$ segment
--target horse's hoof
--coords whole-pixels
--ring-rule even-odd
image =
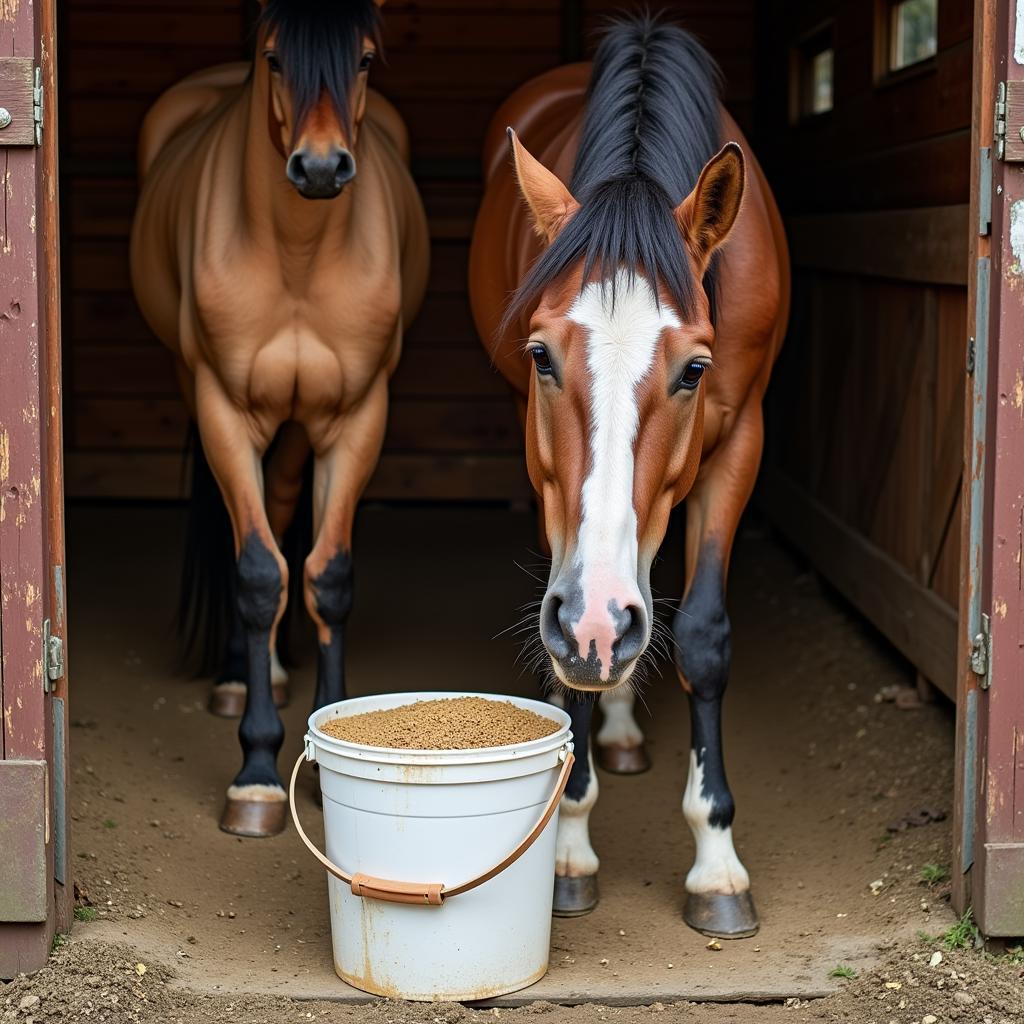
[[[228,718],[239,718],[244,714],[248,687],[242,682],[224,682],[215,684],[212,688],[208,707],[210,712],[216,716]],[[286,682],[272,684],[272,698],[276,708],[286,707],[289,701],[289,686]]]
[[[752,937],[759,929],[759,919],[749,890],[736,894],[700,893],[687,893],[683,913],[684,921],[692,928],[710,937],[725,939],[738,939]]]
[[[220,829],[234,835],[253,838],[262,838],[277,835],[284,830],[287,818],[288,804],[283,789],[276,786],[246,786],[242,787],[231,787],[219,824]]]
[[[590,913],[597,905],[599,899],[597,875],[571,876],[556,875],[554,879],[554,893],[552,913],[559,917],[576,917]]]
[[[641,745],[629,747],[611,744],[607,745],[595,744],[596,757],[599,767],[608,773],[627,775],[641,774],[649,770],[652,765],[645,746],[642,742]]]

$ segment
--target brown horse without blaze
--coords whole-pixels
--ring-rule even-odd
[[[239,731],[244,763],[229,790],[221,827],[238,835],[267,836],[284,828],[287,799],[275,764],[284,731],[275,706],[283,699],[283,681],[273,686],[272,655],[287,597],[288,569],[279,541],[294,513],[305,463],[313,452],[313,546],[302,571],[305,602],[318,630],[319,653],[315,707],[344,698],[344,633],[352,592],[351,544],[354,509],[379,457],[386,422],[389,378],[398,361],[403,331],[418,309],[425,289],[429,253],[425,214],[409,173],[406,131],[396,111],[366,85],[379,34],[379,0],[324,4],[318,0],[265,0],[253,63],[217,67],[192,75],[165,93],[144,119],[139,154],[143,185],[132,233],[132,278],[137,298],[149,325],[174,354],[183,394],[197,424],[203,451],[230,517],[236,570],[234,666],[214,689],[211,707],[227,714],[245,700]],[[220,565],[206,565],[207,576],[217,576]]]
[[[606,718],[596,742],[603,762],[620,771],[645,766],[629,684],[656,628],[648,576],[675,504],[687,499],[685,591],[671,629],[676,666],[691,703],[691,767],[682,809],[696,839],[696,860],[686,879],[685,919],[708,934],[739,938],[758,928],[747,875],[732,846],[733,801],[725,778],[720,713],[731,654],[724,588],[735,531],[757,474],[762,445],[762,397],[785,330],[790,273],[780,218],[761,170],[741,146],[742,134],[718,103],[717,70],[694,38],[656,16],[613,22],[592,63],[566,66],[527,83],[505,103],[492,124],[485,155],[489,179],[474,233],[470,273],[471,300],[478,330],[515,393],[525,430],[527,463],[553,560],[538,627],[554,678],[564,685],[579,747],[587,746],[595,691]],[[588,818],[598,794],[592,758],[579,757],[562,803],[556,873],[556,913],[584,913],[596,904],[598,859],[589,841]],[[512,161],[504,157],[504,126],[509,125]]]

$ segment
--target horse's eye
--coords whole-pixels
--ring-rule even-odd
[[[272,73],[276,74],[281,72],[281,65],[275,53],[267,53],[266,58],[269,69]]]
[[[704,363],[696,362],[691,362],[684,370],[677,385],[681,389],[692,391],[696,389],[707,367]]]
[[[544,347],[539,345],[531,348],[530,353],[539,374],[545,376],[552,375],[554,369],[547,351]]]
[[[374,59],[375,55],[373,52],[367,52],[362,55],[359,67],[359,71],[366,71],[370,66]]]

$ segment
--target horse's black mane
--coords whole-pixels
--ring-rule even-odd
[[[348,99],[349,90],[358,73],[364,39],[370,37],[379,47],[380,25],[379,5],[373,0],[268,0],[263,11],[260,24],[275,32],[275,50],[291,93],[294,110],[293,122],[297,127],[318,102],[323,90],[327,91],[346,130],[351,130]]]
[[[692,317],[697,293],[685,245],[672,211],[693,188],[702,168],[719,147],[719,69],[694,36],[663,20],[661,15],[644,14],[611,22],[596,52],[581,137],[569,189],[581,206],[532,268],[511,301],[507,322],[522,314],[553,281],[583,258],[585,283],[595,273],[601,281],[613,281],[616,270],[640,271],[665,288],[683,315]],[[703,281],[714,317],[714,263]]]

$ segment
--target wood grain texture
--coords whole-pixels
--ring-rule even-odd
[[[787,538],[810,556],[816,568],[857,606],[860,611],[921,671],[952,699],[956,669],[957,612],[883,552],[809,494],[781,474],[768,470],[763,476],[757,500]]]
[[[34,75],[35,61],[30,57],[0,57],[0,105],[10,114],[11,122],[0,130],[0,146],[35,146],[35,125],[33,109]]]
[[[965,286],[967,277],[968,205],[959,205],[899,210],[846,212],[795,216],[788,219],[786,225],[794,264],[819,270],[881,277],[914,282]]]
[[[768,53],[787,53],[803,35],[831,21],[835,48],[834,108],[828,113],[792,122],[787,70],[778,59],[763,60],[758,81],[757,146],[785,213],[795,271],[791,326],[768,397],[766,473],[787,481],[830,517],[829,530],[848,533],[849,549],[875,552],[948,609],[957,606],[961,484],[966,307],[970,229],[972,6],[967,0],[945,0],[940,6],[937,55],[920,66],[898,74],[877,73],[874,5],[845,0],[790,4],[777,0],[759,6],[759,39]],[[936,665],[888,611],[876,623],[927,675]],[[864,601],[876,599],[866,583],[844,569],[836,584],[871,618]],[[817,538],[793,538],[817,562]],[[942,689],[952,693],[948,665]]]

